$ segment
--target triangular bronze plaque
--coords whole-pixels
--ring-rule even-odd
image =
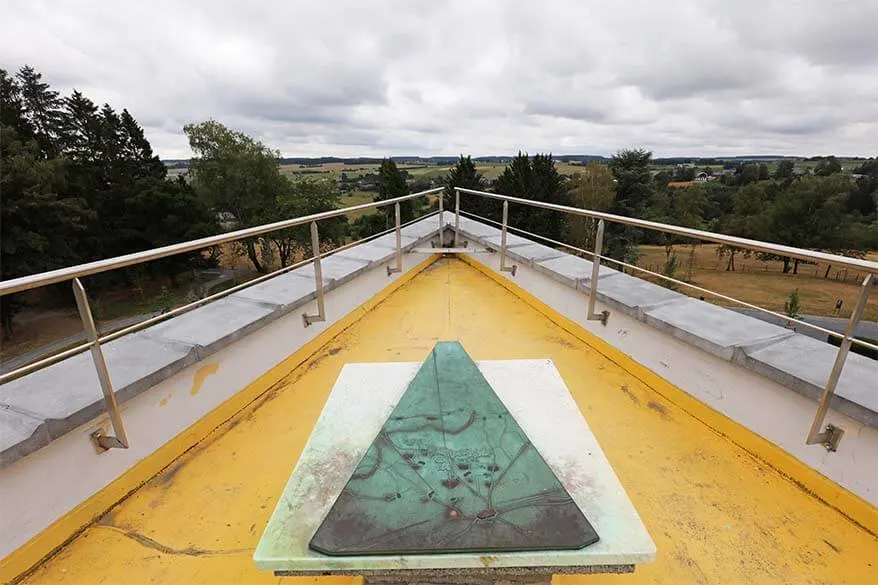
[[[329,555],[360,555],[514,551],[552,549],[578,549],[598,541],[597,533],[458,342],[439,342],[428,356],[364,456],[310,542],[311,549]]]

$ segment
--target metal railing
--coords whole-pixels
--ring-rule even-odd
[[[333,210],[248,228],[117,257],[55,270],[0,282],[0,296],[16,293],[71,280],[75,299],[86,336],[86,342],[32,363],[27,364],[0,375],[0,385],[41,369],[90,349],[104,397],[114,436],[106,435],[101,429],[92,434],[92,439],[100,449],[128,448],[128,441],[101,345],[192,310],[200,306],[313,262],[316,286],[317,315],[302,314],[305,327],[325,319],[324,286],[322,277],[321,258],[328,254],[321,251],[318,228],[319,221],[390,205],[394,205],[395,227],[336,248],[329,253],[335,253],[370,240],[395,232],[396,236],[395,268],[388,267],[388,276],[402,270],[401,228],[438,213],[441,228],[442,197],[439,198],[440,211],[431,213],[406,223],[401,223],[400,203],[440,192],[440,187],[400,197]],[[195,301],[103,336],[98,334],[86,291],[80,278],[171,256],[200,250],[305,224],[310,224],[313,257],[307,259]]]
[[[480,220],[499,225],[501,229],[500,270],[516,275],[516,266],[507,264],[507,232],[511,230],[591,256],[593,260],[587,307],[587,319],[600,321],[606,326],[610,311],[595,312],[600,262],[611,263],[793,322],[841,339],[835,361],[806,440],[808,444],[820,443],[834,451],[844,431],[833,425],[822,425],[852,343],[878,351],[878,346],[854,338],[854,333],[862,315],[878,266],[875,262],[633,218],[463,188],[455,188],[454,248],[459,248],[460,216],[470,215]],[[443,195],[438,198],[438,211],[405,224],[401,223],[400,203],[443,191],[440,187],[392,199],[368,203],[281,221],[154,249],[0,282],[0,296],[11,294],[71,280],[77,305],[86,335],[86,342],[0,375],[0,384],[11,381],[87,350],[91,351],[115,437],[96,432],[92,438],[101,449],[126,448],[128,443],[101,345],[313,262],[315,275],[317,314],[301,316],[306,327],[326,319],[321,261],[328,253],[321,252],[318,221],[394,204],[395,227],[334,249],[329,255],[389,233],[396,233],[394,265],[386,267],[388,276],[402,271],[401,227],[437,214],[440,234],[443,228]],[[842,334],[655,272],[603,255],[603,238],[606,221],[775,255],[814,262],[825,262],[866,272],[854,309]],[[79,278],[175,255],[199,250],[310,223],[313,257],[195,301],[103,336],[98,335],[87,294]],[[508,211],[510,202],[597,220],[597,226],[594,250],[589,251],[508,225]],[[502,222],[460,211],[460,193],[502,201]]]
[[[501,229],[500,269],[515,276],[515,266],[506,266],[507,246],[507,231],[511,230],[586,254],[593,259],[586,316],[590,320],[600,320],[605,326],[609,316],[609,311],[594,312],[598,288],[600,262],[610,263],[642,273],[810,328],[841,340],[834,362],[806,438],[806,444],[822,444],[830,451],[836,451],[844,430],[832,424],[824,426],[825,418],[852,344],[878,351],[878,346],[853,337],[861,318],[878,271],[878,263],[863,259],[853,258],[732,236],[623,216],[474,190],[460,187],[455,189],[455,247],[459,239],[460,214],[499,225]],[[743,249],[812,262],[821,262],[856,269],[866,273],[860,287],[855,305],[843,334],[797,319],[655,272],[603,255],[603,239],[606,222],[616,223]],[[594,251],[589,251],[508,225],[508,203],[514,203],[597,220]],[[502,201],[502,222],[498,221],[460,211],[460,193],[494,199]]]

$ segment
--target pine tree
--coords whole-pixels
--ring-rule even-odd
[[[470,156],[465,157],[461,154],[455,164],[450,170],[445,180],[445,188],[443,192],[444,202],[444,209],[453,211],[455,203],[455,186],[475,190],[484,190],[487,182],[481,173],[477,169]],[[485,197],[461,194],[461,208],[479,215],[479,202],[487,201]]]
[[[378,192],[374,199],[376,202],[403,196],[409,193],[405,178],[392,159],[385,158],[379,167],[377,180]],[[401,222],[405,223],[414,219],[416,206],[413,199],[400,203]],[[385,215],[385,230],[395,224],[395,215],[394,206],[385,206],[380,208],[380,212]]]

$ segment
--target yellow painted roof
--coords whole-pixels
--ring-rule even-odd
[[[459,339],[474,359],[552,358],[657,545],[657,561],[624,576],[555,577],[558,583],[855,583],[878,583],[878,539],[684,411],[482,273],[456,259],[440,259],[342,333],[273,388],[136,491],[23,580],[28,584],[173,583],[278,583],[278,577],[256,570],[250,557],[342,365],[348,362],[421,361],[437,340]],[[319,578],[324,582],[354,582],[356,578]],[[289,583],[307,578],[284,578]]]

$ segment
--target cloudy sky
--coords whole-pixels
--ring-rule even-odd
[[[419,154],[509,154],[517,151],[610,154],[621,147],[644,146],[659,156],[731,154],[878,155],[878,0],[704,0],[546,1],[376,2],[104,1],[6,1],[0,8],[4,32],[0,39],[0,66],[10,71],[29,63],[44,74],[44,79],[63,92],[77,87],[94,100],[129,110],[143,124],[156,151],[165,158],[190,156],[182,125],[213,118],[256,137],[288,156]]]

